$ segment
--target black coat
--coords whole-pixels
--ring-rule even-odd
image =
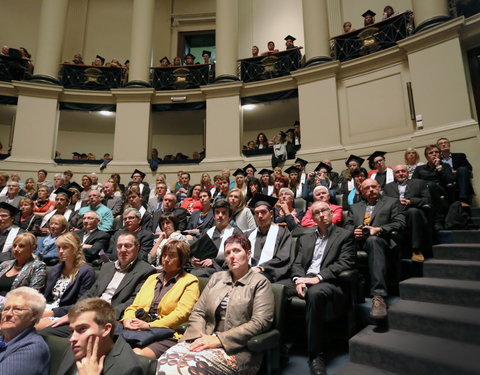
[[[429,191],[425,181],[417,179],[406,180],[407,187],[405,193],[405,198],[410,200],[411,202],[410,206],[418,208],[431,204],[431,199]],[[384,186],[383,195],[394,198],[399,199],[399,194],[398,185],[396,182],[392,182]]]
[[[90,234],[85,242],[88,245],[92,245],[92,247],[84,250],[86,260],[90,263],[99,258],[99,253],[102,249],[106,253],[109,247],[110,235],[103,231],[97,229]],[[80,240],[83,244],[83,239],[85,232],[83,229],[75,232],[80,238]]]

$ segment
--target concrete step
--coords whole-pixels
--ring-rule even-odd
[[[451,231],[447,230],[437,231],[435,237],[437,243],[480,243],[480,230],[455,230]]]
[[[452,340],[390,329],[388,332],[377,333],[372,326],[368,326],[349,341],[351,362],[374,367],[400,374],[411,375],[478,375],[480,367],[478,361],[480,350],[479,346],[459,342]]]
[[[397,375],[394,373],[381,369],[369,366],[349,362],[349,363],[339,370],[333,375]]]
[[[480,309],[467,307],[404,300],[400,300],[389,308],[389,326],[393,329],[446,338],[476,345],[480,345]]]
[[[477,207],[473,208],[472,206],[471,211],[472,218],[476,217],[480,217],[480,207]]]
[[[480,281],[480,261],[462,260],[455,260],[431,259],[423,262],[423,273],[425,277],[470,280]]]
[[[414,300],[424,302],[440,303],[470,307],[480,307],[480,281],[479,281],[431,278],[425,277],[423,278],[411,278],[400,283],[400,297],[405,300]]]
[[[441,244],[433,246],[433,254],[435,259],[442,259],[465,260],[469,260],[480,261],[480,243],[473,243],[469,244]]]

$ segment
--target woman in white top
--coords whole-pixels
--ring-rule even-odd
[[[236,226],[243,232],[256,227],[255,219],[250,209],[246,206],[245,197],[239,189],[235,188],[230,190],[227,196],[227,200],[230,204],[232,208],[233,212],[231,220],[232,226]]]

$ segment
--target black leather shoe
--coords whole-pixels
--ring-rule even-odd
[[[327,375],[325,362],[324,357],[323,355],[318,355],[309,360],[309,365],[311,374],[314,375]]]

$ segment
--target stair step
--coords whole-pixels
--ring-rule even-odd
[[[472,243],[468,244],[441,244],[433,246],[433,254],[435,259],[443,259],[466,260],[471,260],[480,261],[480,243]]]
[[[389,322],[390,328],[395,329],[451,339],[476,345],[480,345],[480,308],[475,308],[414,301],[400,300],[389,308]]]
[[[480,281],[445,279],[424,277],[422,278],[411,278],[400,283],[400,296],[402,299],[456,305],[472,307],[480,307]]]
[[[480,225],[480,217],[478,216],[474,217],[472,217],[472,222],[477,225]]]
[[[470,280],[475,280],[480,281],[480,261],[462,260],[453,260],[431,259],[423,262],[423,273],[425,277],[431,277]]]
[[[478,375],[479,371],[478,358],[480,354],[480,347],[478,346],[446,339],[390,329],[388,332],[376,333],[373,326],[368,326],[350,340],[350,359],[354,363],[380,368],[399,374],[432,375]]]
[[[476,217],[480,217],[480,207],[477,207],[473,208],[472,206],[471,211],[472,218]]]
[[[437,232],[435,237],[437,243],[480,243],[480,230],[443,230]]]
[[[396,375],[396,374],[386,370],[373,367],[350,362],[333,375]]]

